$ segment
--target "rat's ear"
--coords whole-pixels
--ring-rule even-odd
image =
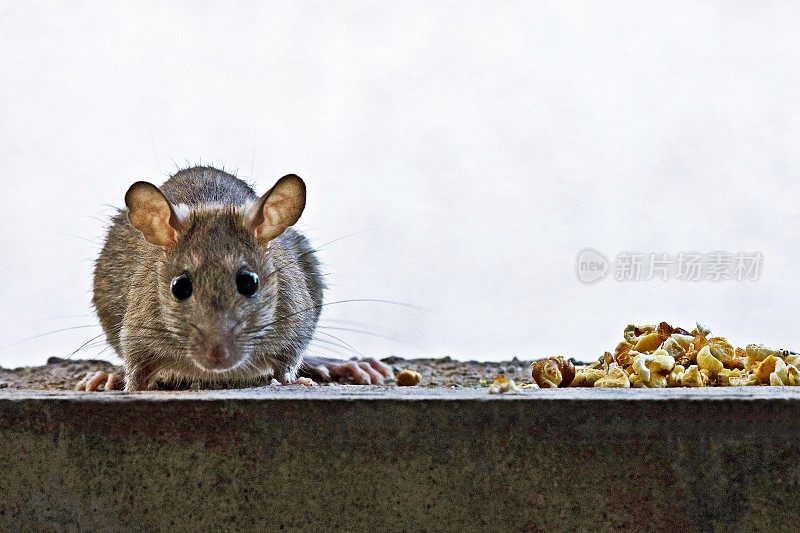
[[[146,241],[165,248],[171,248],[176,244],[178,236],[183,229],[184,220],[178,215],[175,209],[159,188],[150,183],[141,181],[133,184],[128,190],[125,196],[125,202],[128,208],[128,218],[132,226],[142,233]]]
[[[283,177],[253,205],[247,215],[248,224],[258,241],[265,244],[281,234],[288,227],[296,223],[304,210],[306,199],[306,188],[302,179],[295,175],[291,174]]]

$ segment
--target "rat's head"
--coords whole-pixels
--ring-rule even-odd
[[[225,205],[200,207],[192,210],[171,203],[158,187],[146,182],[137,182],[130,187],[125,197],[130,224],[141,232],[146,241],[163,249],[163,260],[152,266],[158,275],[158,296],[165,324],[180,345],[185,347],[185,353],[201,370],[215,372],[230,370],[247,363],[259,338],[267,334],[275,315],[277,288],[276,276],[271,275],[279,266],[272,259],[270,242],[298,220],[305,206],[305,185],[298,176],[289,175],[280,179],[270,190],[254,203],[242,206]]]

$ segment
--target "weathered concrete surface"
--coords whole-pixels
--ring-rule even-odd
[[[365,387],[325,387],[309,389],[286,387],[213,392],[95,393],[0,391],[0,530],[259,530],[426,531],[672,530],[797,531],[800,494],[800,390],[785,388],[630,390],[569,389],[490,397],[485,390],[392,389]]]

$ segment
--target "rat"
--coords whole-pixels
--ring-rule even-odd
[[[306,205],[306,184],[293,173],[281,178],[260,198],[244,180],[212,167],[191,167],[175,173],[160,188],[142,180],[131,185],[125,196],[125,207],[114,218],[95,266],[93,303],[107,340],[123,360],[124,376],[98,372],[79,382],[77,389],[89,391],[119,389],[138,391],[154,388],[157,376],[208,382],[245,383],[264,378],[278,380],[281,384],[314,384],[313,380],[378,384],[393,376],[390,367],[374,359],[341,360],[305,354],[319,320],[325,286],[316,252],[305,237],[292,227],[299,219]]]

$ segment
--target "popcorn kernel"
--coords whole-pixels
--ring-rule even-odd
[[[626,388],[630,387],[630,382],[627,373],[615,363],[611,363],[604,377],[598,380],[594,383],[594,387],[607,388]]]

